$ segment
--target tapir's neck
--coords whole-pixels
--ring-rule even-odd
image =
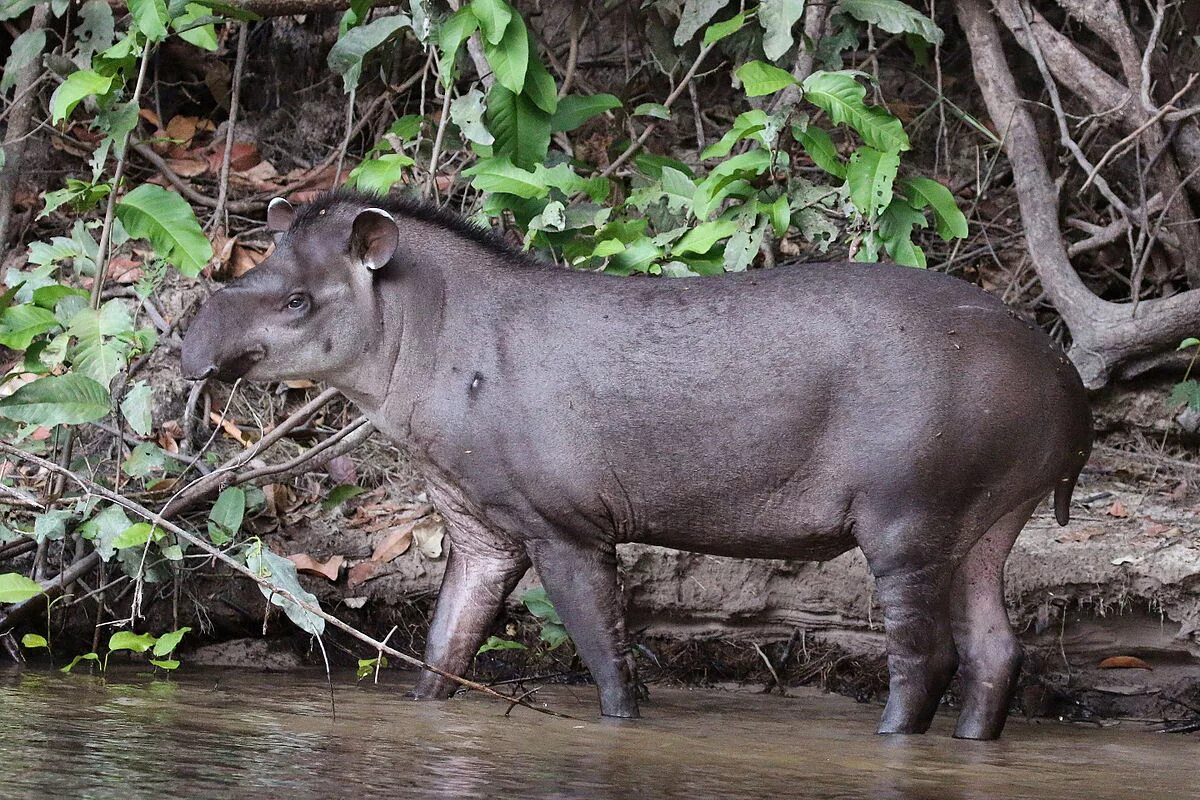
[[[470,304],[474,291],[486,291],[490,273],[505,268],[497,263],[504,258],[488,247],[435,225],[415,223],[405,236],[394,260],[377,275],[374,291],[374,320],[370,343],[364,343],[364,356],[348,374],[332,378],[330,382],[346,394],[372,422],[394,441],[409,441],[412,412],[433,383],[448,314],[463,310],[455,307]]]

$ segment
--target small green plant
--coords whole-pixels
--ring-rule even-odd
[[[149,653],[148,663],[158,669],[173,671],[179,667],[181,663],[177,658],[172,657],[184,636],[193,629],[186,626],[158,637],[148,633],[138,634],[131,631],[117,631],[110,637],[105,655],[101,658],[96,652],[89,652],[75,656],[68,664],[61,668],[62,672],[69,673],[84,660],[98,663],[102,674],[107,673],[108,661],[114,652],[128,652],[138,654]]]
[[[1190,337],[1181,342],[1177,349],[1181,351],[1189,349],[1195,350],[1185,372],[1183,379],[1173,387],[1169,400],[1171,407],[1178,409],[1185,407],[1200,412],[1200,382],[1190,377],[1197,360],[1200,356],[1200,338]]]
[[[539,638],[550,651],[571,640],[558,614],[543,588],[539,586],[529,590],[522,595],[521,601],[538,622],[539,628]],[[492,651],[509,650],[526,650],[526,646],[519,642],[492,635],[478,650],[478,654]]]

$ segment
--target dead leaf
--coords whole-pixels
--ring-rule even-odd
[[[169,168],[180,177],[191,178],[206,174],[209,170],[209,165],[206,159],[192,157],[186,157],[182,158],[172,158],[166,159],[166,163]]]
[[[209,413],[211,421],[222,428],[226,435],[243,445],[245,447],[249,447],[251,443],[244,432],[232,421],[227,419],[219,412],[214,411]]]
[[[331,581],[336,581],[339,575],[340,569],[346,559],[341,555],[333,556],[323,563],[306,553],[285,556],[295,564],[298,571],[303,573],[323,576]]]
[[[51,430],[43,426],[38,426],[31,435],[30,438],[35,441],[44,441],[50,438]]]
[[[1146,661],[1134,656],[1114,656],[1106,658],[1099,663],[1098,667],[1101,669],[1138,669],[1150,670],[1154,669]]]
[[[1142,534],[1149,537],[1162,538],[1168,538],[1182,534],[1180,527],[1170,525],[1153,519],[1147,519],[1143,521],[1143,527]]]
[[[327,470],[331,478],[338,484],[357,484],[357,471],[353,461],[348,455],[340,455],[328,461]]]
[[[1063,543],[1082,542],[1090,540],[1094,536],[1105,534],[1104,528],[1094,526],[1084,528],[1070,529],[1062,533],[1056,537],[1056,541]]]
[[[269,516],[278,517],[293,509],[297,503],[290,489],[287,485],[279,483],[270,483],[262,487],[265,499],[265,511]]]
[[[410,522],[396,528],[375,548],[370,560],[377,563],[388,563],[408,551],[413,541],[413,528],[415,523]]]
[[[178,478],[164,478],[150,483],[147,487],[148,492],[154,494],[166,494],[172,492],[178,484]]]
[[[252,166],[231,173],[230,180],[231,185],[252,189],[258,191],[276,191],[280,188],[277,181],[278,173],[274,166],[269,161],[260,161]]]
[[[154,110],[146,108],[141,108],[139,111],[139,116],[156,128],[162,128],[161,122],[157,114]]]
[[[202,120],[195,116],[177,115],[168,122],[165,131],[167,136],[186,146],[190,144],[199,130],[213,130],[212,122],[206,120]]]
[[[383,569],[379,563],[372,561],[364,561],[351,567],[348,574],[348,586],[353,587],[372,579]]]
[[[296,379],[294,380],[290,380],[284,381],[285,385],[290,389],[304,389],[316,387],[316,383],[310,380],[304,379]]]
[[[1126,518],[1129,516],[1129,512],[1121,501],[1118,500],[1113,502],[1111,506],[1107,509],[1106,514],[1116,518]]]
[[[142,262],[125,256],[118,256],[110,259],[106,276],[106,280],[120,284],[134,284],[143,277]]]
[[[422,555],[430,559],[437,559],[442,555],[445,526],[440,517],[432,515],[422,519],[413,527],[412,532],[413,539]]]
[[[239,277],[254,268],[273,252],[273,244],[266,247],[250,244],[245,244],[238,242],[233,248],[231,262],[231,277]]]

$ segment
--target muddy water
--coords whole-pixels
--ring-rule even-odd
[[[407,675],[385,674],[387,685],[356,687],[348,676],[334,677],[335,716],[323,676],[192,670],[165,681],[134,673],[114,674],[107,680],[40,672],[0,672],[0,797],[120,798],[180,797],[331,798],[337,797],[578,798],[680,797],[927,798],[931,800],[1200,798],[1200,737],[1156,735],[1137,722],[1104,729],[1015,719],[999,744],[950,740],[951,718],[940,714],[933,733],[923,737],[883,738],[871,735],[879,708],[809,691],[785,698],[739,691],[655,689],[638,724],[595,719],[594,693],[587,687],[548,687],[537,694],[540,701],[579,719],[557,719],[518,708],[506,719],[503,706],[476,695],[441,704],[413,703],[400,699]]]

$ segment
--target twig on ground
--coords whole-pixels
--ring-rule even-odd
[[[213,230],[219,229],[224,230],[224,215],[227,198],[230,167],[240,100],[240,87],[246,58],[248,22],[242,21],[239,26],[236,56],[230,96],[230,106],[227,124],[225,145],[218,182],[219,187],[215,207],[208,227]]]

